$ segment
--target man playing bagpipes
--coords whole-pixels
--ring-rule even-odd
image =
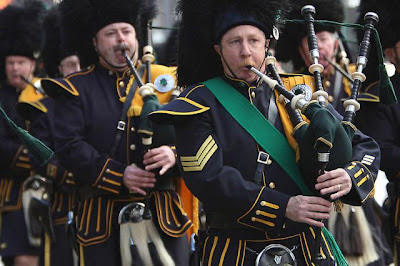
[[[7,116],[15,122],[7,124],[5,119],[0,119],[0,175],[1,179],[0,186],[0,208],[2,223],[1,222],[0,254],[5,265],[37,265],[39,249],[31,245],[28,239],[29,221],[24,219],[23,205],[27,202],[22,203],[22,189],[23,183],[31,174],[32,169],[28,147],[21,142],[14,130],[17,126],[29,131],[29,124],[17,113],[16,104],[22,101],[36,101],[44,96],[33,84],[38,80],[34,74],[39,53],[41,37],[39,19],[45,8],[41,2],[32,1],[25,6],[21,7],[9,6],[0,12],[0,65],[1,69],[0,86],[0,103]]]
[[[400,234],[399,217],[399,200],[400,190],[398,178],[400,169],[398,165],[400,157],[399,149],[400,145],[399,135],[400,127],[400,120],[399,103],[388,106],[383,105],[385,98],[382,88],[388,85],[381,81],[380,73],[376,70],[380,64],[378,55],[375,47],[371,47],[370,58],[368,65],[365,71],[368,78],[362,93],[366,100],[362,102],[361,111],[358,121],[358,127],[376,140],[380,147],[382,155],[381,168],[386,174],[389,181],[387,188],[389,197],[384,206],[389,213],[389,224],[384,220],[383,226],[386,231],[389,240],[394,254],[395,261],[395,265],[400,265],[400,260],[399,256],[400,248],[399,238]],[[366,0],[362,0],[360,6],[360,12],[372,10],[378,14],[380,18],[380,22],[377,26],[383,50],[389,65],[388,72],[398,100],[400,96],[400,75],[399,71],[400,65],[400,31],[399,26],[400,20],[398,16],[400,9],[400,5],[398,1],[385,0],[386,1]]]
[[[380,227],[375,208],[380,208],[373,199],[369,199],[360,207],[352,207],[346,204],[341,211],[332,215],[328,222],[330,229],[342,251],[351,265],[386,265],[391,263],[391,254],[386,252],[388,245]],[[325,68],[321,74],[323,86],[328,95],[328,100],[342,116],[345,112],[343,102],[351,95],[353,80],[350,76],[355,70],[355,64],[349,65],[343,43],[339,36],[341,36],[340,28],[329,25],[315,24],[315,30],[318,41],[318,49],[320,54],[319,63]],[[307,29],[305,25],[288,23],[277,45],[277,61],[292,62],[295,73],[310,73],[307,68],[312,64],[307,39]],[[315,19],[343,22],[344,18],[344,9],[342,1],[293,1],[294,6],[289,15],[288,19],[302,19],[301,8],[307,4],[315,6],[316,10]],[[365,12],[374,10],[368,10],[360,15],[361,24]],[[364,97],[359,96],[357,100],[361,102]],[[358,116],[355,117],[355,124],[357,124]],[[371,80],[369,74],[367,80]],[[364,32],[359,30],[360,35]]]
[[[303,194],[300,183],[291,170],[297,168],[294,150],[299,147],[290,134],[305,122],[294,129],[282,104],[277,101],[278,94],[248,69],[249,65],[263,73],[266,69],[266,59],[269,40],[278,35],[276,20],[277,14],[282,20],[288,7],[287,1],[198,1],[184,0],[179,3],[182,20],[180,36],[178,68],[178,84],[189,87],[175,100],[150,116],[154,121],[174,124],[177,137],[177,150],[187,186],[204,205],[208,228],[201,255],[203,265],[311,265],[315,242],[315,230],[309,226],[323,227],[322,219],[328,219],[332,210],[331,202],[323,198]],[[329,199],[359,205],[372,193],[373,179],[378,170],[380,152],[378,145],[370,138],[356,131],[352,143],[353,148],[350,161],[338,168],[321,174],[312,187],[324,195],[331,194]],[[339,252],[332,249],[329,234],[325,231],[317,249],[321,255],[320,265],[342,265]],[[313,86],[312,78],[300,75],[287,78],[290,87],[298,84]],[[373,160],[367,167],[359,162],[366,156]],[[330,105],[329,110],[339,116]]]
[[[47,164],[42,165],[32,158],[32,166],[35,173],[24,184],[23,198],[34,194],[34,199],[30,199],[40,214],[30,218],[40,225],[30,237],[31,242],[35,245],[41,247],[40,263],[44,265],[74,265],[73,250],[70,246],[71,241],[65,226],[72,221],[68,214],[73,210],[75,198],[75,181],[72,173],[64,169],[59,163],[55,155]],[[68,47],[68,42],[61,36],[60,29],[58,5],[56,5],[46,12],[42,22],[43,36],[41,47],[41,53],[46,72],[49,77],[66,76],[80,70],[79,60],[75,52]],[[54,114],[54,100],[48,96],[36,102],[19,102],[16,109],[30,124],[30,133],[54,150],[54,122],[56,118]],[[47,219],[42,218],[44,212],[48,215]],[[25,213],[30,215],[29,208]]]
[[[158,131],[154,128],[153,143],[146,147],[142,141],[142,132],[152,134],[143,128],[142,112],[146,106],[142,91],[138,88],[140,77],[155,85],[147,85],[145,91],[160,104],[165,104],[170,100],[175,84],[174,69],[158,65],[149,65],[148,69],[138,58],[143,41],[141,33],[141,26],[147,26],[146,18],[152,18],[155,13],[155,5],[153,1],[103,1],[64,0],[60,5],[62,32],[78,53],[82,67],[91,67],[60,80],[43,80],[42,85],[48,94],[55,99],[55,145],[59,162],[67,169],[73,172],[78,190],[78,204],[76,216],[76,236],[79,244],[81,265],[127,265],[153,262],[154,264],[185,265],[188,260],[188,245],[186,230],[192,225],[181,207],[172,181],[180,175],[175,167],[174,138],[170,131]],[[150,210],[152,218],[144,217],[143,209]],[[132,63],[133,69],[129,68],[125,54]],[[143,78],[150,76],[150,80]],[[162,258],[169,258],[168,262]]]

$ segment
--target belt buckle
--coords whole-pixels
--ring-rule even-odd
[[[257,161],[258,163],[267,164],[268,161],[270,156],[268,153],[260,151],[258,154]]]
[[[123,121],[119,121],[117,126],[117,130],[118,129],[122,131],[126,130],[125,129],[125,125],[127,124]]]

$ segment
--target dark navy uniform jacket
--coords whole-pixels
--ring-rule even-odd
[[[52,207],[53,221],[54,225],[66,224],[67,220],[68,211],[72,210],[74,202],[73,194],[75,183],[74,178],[72,173],[65,170],[59,163],[56,156],[53,156],[48,163],[43,166],[39,165],[37,161],[33,158],[31,158],[34,173],[50,179],[50,180],[54,182],[54,195],[52,201]],[[54,99],[47,97],[35,102],[19,102],[17,109],[23,115],[30,125],[29,133],[41,141],[47,146],[53,150],[55,149],[54,138],[54,122],[55,118],[54,109]]]
[[[0,175],[1,179],[0,184],[0,211],[6,211],[19,210],[22,206],[22,183],[31,173],[32,168],[27,149],[22,144],[13,130],[7,124],[4,119],[0,119]],[[39,93],[35,92],[31,86],[26,86],[23,96],[13,87],[5,83],[0,83],[0,102],[7,115],[21,128],[28,130],[28,125],[24,119],[17,112],[16,106],[21,97],[26,101],[34,101],[43,96]]]
[[[305,224],[295,223],[285,217],[286,207],[290,197],[302,194],[300,190],[282,168],[271,157],[264,169],[262,184],[255,184],[254,179],[257,166],[257,157],[261,148],[256,142],[234,119],[221,105],[207,87],[201,84],[186,89],[177,99],[150,116],[156,121],[173,123],[176,130],[178,156],[181,162],[184,178],[188,187],[204,204],[210,229],[205,248],[205,263],[210,260],[213,265],[219,261],[222,253],[226,263],[246,262],[251,252],[245,252],[250,248],[256,253],[260,251],[260,242],[263,247],[270,243],[282,243],[297,250],[300,261],[309,261],[314,231]],[[357,132],[353,141],[353,161],[343,167],[349,174],[353,182],[353,189],[343,201],[351,204],[360,205],[372,192],[374,179],[378,171],[380,154],[378,145],[369,137]],[[234,80],[223,77],[228,82],[256,107],[267,118],[271,119],[269,110],[271,101],[272,90],[263,82],[256,87],[239,80]],[[283,111],[282,106],[278,104],[279,114],[271,120],[274,126],[289,139],[290,129],[287,114]],[[302,83],[312,87],[312,81],[301,76],[295,78],[297,82],[283,82],[292,85]],[[322,240],[323,251],[325,258],[332,256]]]
[[[400,167],[399,163],[400,159],[400,107],[399,103],[393,104],[389,106],[385,106],[379,103],[379,93],[375,93],[379,88],[379,83],[375,81],[367,92],[368,102],[364,109],[364,114],[360,122],[365,129],[365,131],[377,141],[381,149],[382,155],[381,169],[386,173],[387,177],[391,183],[390,188],[391,208],[392,228],[392,240],[398,242],[400,238],[400,225],[399,221],[400,197],[400,184],[399,179]],[[396,95],[398,102],[400,98],[400,73],[397,71],[395,75],[391,79]],[[399,245],[395,244],[396,249],[395,253],[400,253]]]
[[[395,181],[398,179],[400,170],[399,162],[400,158],[400,140],[399,136],[400,128],[400,106],[398,103],[387,107],[380,106],[375,112],[375,117],[373,121],[373,126],[370,126],[372,136],[376,139],[380,146],[382,153],[382,160],[381,167],[386,173],[390,181]],[[395,75],[391,79],[398,101],[400,98],[400,73],[397,71]]]
[[[129,119],[114,157],[110,157],[109,153],[113,144],[126,95],[127,88],[131,87],[129,70],[120,73],[100,65],[95,65],[84,71],[73,74],[64,79],[56,80],[43,80],[42,84],[49,95],[56,99],[55,110],[55,135],[56,153],[61,164],[67,169],[74,173],[75,181],[80,191],[79,195],[81,200],[78,207],[77,220],[78,241],[85,246],[97,244],[106,241],[112,232],[111,227],[118,224],[117,219],[119,210],[127,203],[143,199],[140,195],[130,193],[123,183],[123,176],[125,168],[132,163],[143,169],[143,148],[141,142],[141,137],[137,132],[139,125],[139,117],[143,102],[137,90],[128,113]],[[162,176],[158,178],[156,191],[152,193],[156,206],[167,206],[158,209],[159,225],[169,236],[178,237],[184,235],[187,229],[191,224],[180,208],[178,196],[173,192],[172,179],[178,176],[178,171],[171,170]],[[165,80],[156,92],[159,101],[162,105],[168,102],[172,94],[172,90],[174,81],[172,77],[174,69],[162,66],[152,65],[151,69],[153,82],[164,75]],[[174,145],[174,136],[163,139],[157,145]],[[170,223],[171,214],[179,218]],[[155,133],[153,139],[160,139]],[[165,222],[163,217],[167,217],[169,223]]]
[[[69,236],[67,234],[66,226],[68,219],[68,212],[73,210],[75,194],[74,195],[75,183],[74,178],[72,173],[65,170],[59,163],[56,156],[53,156],[48,163],[42,166],[33,158],[30,157],[34,174],[44,177],[52,183],[52,188],[49,194],[52,195],[51,201],[50,210],[55,237],[55,242],[51,243],[50,238],[43,236],[40,258],[41,263],[45,265],[73,265],[73,259]],[[33,102],[21,102],[17,105],[17,109],[22,116],[29,122],[29,129],[30,134],[40,140],[54,151],[54,100],[47,96],[39,101]]]

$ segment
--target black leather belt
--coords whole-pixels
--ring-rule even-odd
[[[210,214],[211,213],[207,213],[206,216],[206,220],[207,226],[211,227],[212,228],[231,229],[237,229],[242,228],[243,230],[243,226],[238,223],[237,222],[235,218],[227,216],[228,215],[214,213]]]
[[[94,198],[102,196],[111,195],[111,196],[116,195],[109,192],[103,191],[105,190],[98,189],[90,185],[86,185],[82,186],[77,189],[79,198],[79,200],[83,201],[88,199],[90,198]],[[156,184],[156,186],[154,190],[157,191],[173,190],[174,188],[171,182],[166,184]]]

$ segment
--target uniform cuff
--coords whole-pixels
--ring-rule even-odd
[[[122,183],[124,171],[126,166],[116,161],[108,158],[94,184],[95,187],[101,190],[102,190],[116,194],[119,194],[122,188]]]
[[[12,163],[11,167],[15,169],[21,170],[25,170],[27,171],[31,170],[31,165],[30,160],[28,155],[28,151],[22,144],[17,151],[12,162]]]
[[[373,176],[369,169],[361,162],[354,161],[348,164],[344,169],[349,175],[352,181],[352,189],[349,194],[349,198],[357,197],[359,199],[355,199],[360,203],[353,202],[358,205],[365,201],[368,197],[373,196],[374,187],[374,183]],[[347,198],[347,194],[344,198],[345,199]]]
[[[236,221],[243,225],[247,226],[264,231],[280,231],[283,227],[285,221],[285,217],[286,207],[289,200],[290,196],[284,194],[271,189],[267,189],[263,187],[260,192],[251,208],[242,216]]]

